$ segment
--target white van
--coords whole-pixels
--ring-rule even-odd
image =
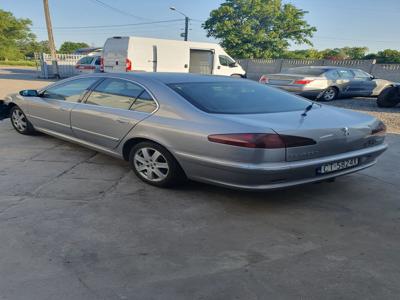
[[[103,59],[102,61],[104,72],[125,72],[134,71],[157,72],[183,72],[220,75],[245,77],[245,72],[240,65],[235,62],[218,44],[160,39],[137,37],[113,37],[106,40],[103,50]]]

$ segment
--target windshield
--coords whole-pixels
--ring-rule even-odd
[[[292,74],[304,75],[313,76],[318,76],[322,74],[326,71],[328,71],[325,69],[317,68],[303,67],[300,67],[296,68],[290,68],[283,72],[281,73]]]
[[[167,85],[196,107],[208,113],[231,114],[247,114],[270,113],[303,110],[310,104],[310,102],[297,96],[254,82],[245,80],[239,81],[234,80],[229,82],[225,81],[221,82],[197,82],[175,83]]]

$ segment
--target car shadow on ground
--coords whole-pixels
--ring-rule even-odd
[[[383,112],[387,113],[396,112],[400,112],[400,105],[398,105],[392,108],[384,108],[378,107],[376,102],[376,98],[368,98],[356,97],[358,98],[354,98],[338,99],[333,101],[327,102],[321,102],[321,104],[333,105],[334,106],[339,107],[361,111],[370,112]]]

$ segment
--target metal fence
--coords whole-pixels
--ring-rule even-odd
[[[64,54],[58,54],[56,55],[58,70],[58,76],[62,78],[73,76],[78,74],[75,66],[79,59],[80,59],[86,55]],[[50,54],[41,53],[39,54],[35,54],[35,58],[37,59],[39,67],[38,69],[39,77],[44,78],[52,78],[56,77],[56,68],[53,63]]]
[[[284,71],[289,68],[295,67],[308,66],[341,66],[345,67],[361,69],[367,72],[372,73],[375,65],[375,60],[324,60],[302,59],[239,59],[238,61],[242,67],[246,70],[248,78],[255,80],[257,80],[264,74],[269,74],[278,73]],[[399,79],[400,77],[400,71],[399,73]]]
[[[248,78],[255,80],[257,80],[264,74],[269,74],[278,73],[292,67],[307,66],[340,66],[361,69],[377,77],[397,82],[400,82],[400,64],[376,64],[376,60],[323,60],[301,59],[239,59],[238,61],[247,73]],[[63,54],[57,54],[57,60],[59,76],[62,78],[73,76],[78,74],[75,66],[78,60],[85,55]],[[51,78],[55,77],[55,69],[52,63],[51,57],[49,54],[42,53],[38,54],[35,54],[39,67],[38,66],[39,77],[44,78]]]

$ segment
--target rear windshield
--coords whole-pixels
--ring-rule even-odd
[[[92,61],[94,57],[88,56],[86,57],[81,58],[78,62],[78,64],[91,64]]]
[[[299,67],[297,68],[290,68],[283,72],[281,73],[292,74],[306,75],[313,76],[318,76],[322,74],[327,70],[318,68],[303,67]]]
[[[236,81],[228,82],[190,82],[169,84],[167,85],[196,107],[208,113],[231,114],[247,114],[270,113],[303,110],[310,104],[310,102],[294,95],[254,82],[246,80]]]

